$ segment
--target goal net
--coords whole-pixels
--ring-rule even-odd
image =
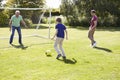
[[[49,8],[0,8],[1,10],[5,10],[5,11],[9,12],[9,17],[10,19],[13,14],[14,16],[15,11],[18,10],[19,10],[23,18],[23,19],[26,23],[28,27],[28,29],[24,31],[26,31],[25,33],[23,30],[23,37],[35,36],[43,38],[50,38],[50,33],[51,19],[51,9]],[[0,38],[4,39],[9,37],[2,36],[4,37],[0,37]],[[14,36],[15,39],[17,36]],[[25,26],[23,25],[22,25],[23,27],[22,28]]]
[[[26,23],[28,27],[27,29],[23,27],[25,26],[21,24],[22,32],[22,38],[25,38],[23,39],[22,39],[25,44],[29,42],[28,40],[31,40],[29,41],[33,44],[40,43],[40,40],[38,39],[44,38],[41,43],[47,42],[47,39],[51,38],[50,37],[51,21],[51,9],[49,8],[0,8],[0,10],[5,11],[5,13],[8,13],[9,19],[10,19],[12,15],[14,15],[16,10],[19,10],[21,15],[22,15],[23,19]],[[1,46],[0,47],[1,49],[4,44],[4,47],[10,47],[8,46],[9,44],[9,37],[10,39],[11,32],[10,32],[8,27],[2,28],[1,24],[0,26],[1,30],[0,35],[0,42]],[[15,32],[14,39],[14,43],[17,44],[18,44],[18,35],[16,30]],[[9,23],[9,20],[6,22]],[[9,26],[8,23],[7,26]]]

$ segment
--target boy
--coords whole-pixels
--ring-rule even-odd
[[[54,42],[54,47],[58,55],[57,55],[56,59],[59,59],[62,55],[63,59],[66,59],[66,56],[62,47],[63,42],[65,35],[66,32],[66,41],[68,38],[68,36],[66,28],[62,23],[62,22],[61,18],[57,18],[56,20],[57,24],[55,28],[56,30],[56,31],[52,39],[54,39],[56,36],[55,44]],[[59,49],[58,47],[59,44]],[[61,53],[62,53],[62,54],[61,55]]]
[[[98,19],[96,13],[96,11],[95,10],[91,10],[91,14],[92,18],[90,24],[88,35],[88,37],[91,41],[91,46],[94,47],[96,46],[96,41],[94,39],[94,33],[97,25]]]

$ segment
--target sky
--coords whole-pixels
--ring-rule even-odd
[[[5,4],[7,0],[3,0],[2,3],[3,4]]]
[[[59,8],[60,4],[61,4],[61,0],[46,0],[46,5],[51,8]]]
[[[54,8],[59,8],[60,4],[61,4],[61,0],[46,0],[46,3],[47,7]],[[7,0],[3,0],[3,2],[1,3],[5,4]]]

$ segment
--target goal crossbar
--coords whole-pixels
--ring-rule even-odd
[[[4,9],[13,10],[44,10],[45,9],[45,10],[50,8],[15,8],[4,7],[0,7],[0,9]]]
[[[51,24],[51,9],[50,8],[9,8],[9,7],[0,7],[0,9],[8,9],[8,10],[44,10],[41,16],[40,16],[40,19],[37,26],[36,27],[37,30],[39,28],[39,24],[41,23],[40,21],[41,21],[41,19],[43,16],[45,14],[46,10],[49,10],[49,21],[48,20],[49,28],[48,28],[48,37],[47,38],[50,39],[50,27],[51,25],[50,25]],[[1,38],[0,39],[7,39],[7,37]],[[30,35],[27,36],[24,36],[24,37],[30,37]],[[37,38],[38,36],[40,37],[39,35],[37,35]],[[31,35],[31,36],[34,36],[34,35]],[[46,37],[44,37],[45,39]],[[35,35],[36,36],[36,35]],[[43,36],[42,36],[43,37]]]

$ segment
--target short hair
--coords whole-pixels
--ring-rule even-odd
[[[57,18],[56,21],[58,22],[62,22],[61,18]]]
[[[20,11],[18,10],[16,10],[15,13],[20,13]]]
[[[96,13],[96,11],[95,10],[91,10],[92,13]]]

